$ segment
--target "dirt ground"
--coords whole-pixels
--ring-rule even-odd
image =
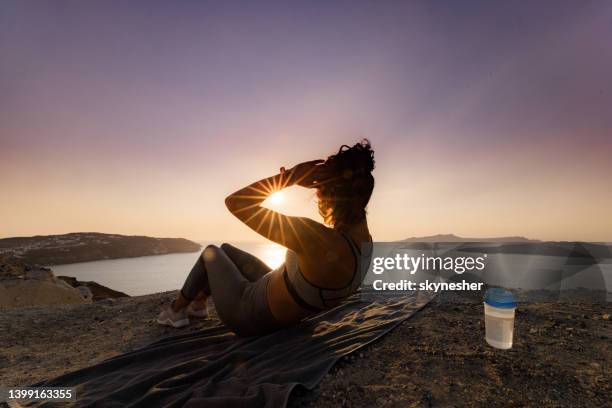
[[[558,303],[521,304],[517,310],[513,348],[509,350],[498,350],[488,346],[484,340],[483,304],[479,302],[449,303],[437,299],[378,342],[352,356],[345,357],[331,371],[314,391],[297,391],[290,405],[294,407],[379,407],[478,407],[482,406],[593,407],[611,406],[612,356],[612,323],[609,319],[610,304]]]
[[[480,406],[546,406],[597,407],[610,406],[612,371],[612,326],[609,303],[563,303],[545,302],[520,305],[516,318],[514,348],[506,351],[495,350],[485,343],[482,303],[473,301],[451,302],[436,299],[379,341],[340,361],[313,392],[297,388],[290,400],[290,407],[363,407],[382,406],[413,407]],[[167,303],[173,294],[165,293],[131,298],[108,299],[90,304],[0,311],[0,386],[24,386],[96,363],[115,355],[135,349],[165,336],[193,331],[217,323],[211,320],[198,321],[189,327],[178,330],[158,326],[153,320],[161,306]]]

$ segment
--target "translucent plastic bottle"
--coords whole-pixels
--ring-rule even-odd
[[[500,288],[491,288],[486,291],[484,303],[486,340],[489,345],[499,349],[511,349],[513,341],[514,321],[516,306],[516,301],[512,293],[507,290]]]

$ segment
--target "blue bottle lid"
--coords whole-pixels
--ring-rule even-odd
[[[491,306],[499,308],[506,308],[511,309],[516,307],[517,305],[515,298],[511,292],[502,288],[498,288],[494,287],[487,290],[485,294],[485,303]]]

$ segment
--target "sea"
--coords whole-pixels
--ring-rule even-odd
[[[131,296],[135,296],[179,289],[182,285],[187,275],[201,254],[201,250],[190,253],[181,253],[96,261],[50,266],[56,276],[72,276],[81,281],[94,281],[109,288],[123,292]],[[286,249],[278,244],[261,242],[232,242],[233,245],[258,257],[272,268],[276,268],[284,261]],[[211,243],[199,243],[204,246]],[[218,245],[222,243],[212,243]]]
[[[50,266],[56,275],[74,276],[81,281],[94,281],[115,290],[121,291],[131,296],[142,295],[179,289],[202,251],[195,252],[106,260]],[[482,277],[490,284],[511,288],[560,290],[582,288],[593,290],[603,290],[607,292],[607,300],[612,302],[612,259],[607,259],[601,263],[589,267],[566,265],[567,258],[562,257],[514,254],[490,255],[488,259],[486,273]],[[278,244],[263,242],[232,242],[233,245],[258,257],[272,268],[276,268],[284,261],[286,249]],[[211,242],[201,243],[204,247]],[[222,243],[212,243],[218,245]]]

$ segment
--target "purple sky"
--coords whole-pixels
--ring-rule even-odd
[[[253,180],[275,173],[279,167],[331,154],[341,144],[369,137],[377,153],[376,188],[370,208],[370,222],[376,240],[451,232],[469,236],[520,235],[548,239],[612,240],[612,1],[476,2],[434,1],[386,2],[159,2],[5,1],[0,4],[0,165],[2,188],[0,237],[88,230],[220,240],[250,240],[256,236],[233,219],[223,206],[224,196]],[[313,195],[296,191],[290,212],[306,212]]]

